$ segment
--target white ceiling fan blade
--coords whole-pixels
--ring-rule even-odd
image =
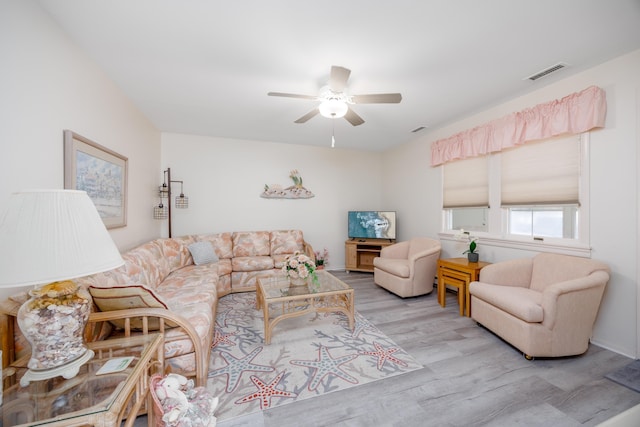
[[[314,109],[308,113],[296,120],[295,123],[299,123],[299,124],[307,122],[310,119],[317,115],[319,112],[318,108],[316,108]]]
[[[351,72],[352,71],[343,67],[335,66],[331,66],[331,73],[329,81],[329,87],[332,91],[337,92],[343,92],[344,88],[345,88]]]
[[[388,93],[384,94],[374,94],[356,95],[352,95],[351,98],[354,103],[359,104],[387,103],[400,103],[402,99],[402,95],[399,93]]]
[[[316,100],[317,96],[298,94],[285,93],[277,92],[268,92],[267,96],[274,96],[283,97],[296,98],[303,99]]]
[[[358,126],[364,123],[364,120],[350,108],[349,108],[347,112],[344,117],[346,120],[354,126]]]
[[[347,103],[362,104],[391,103],[400,103],[402,99],[402,95],[398,93],[365,94],[349,96],[343,91],[346,89],[351,70],[343,67],[332,65],[328,86],[329,91],[325,88],[320,95],[315,96],[309,95],[278,92],[268,92],[267,96],[273,96],[312,100],[323,101],[321,106],[329,102],[337,102],[347,107],[347,111],[344,117],[352,126],[359,126],[365,122],[362,118],[347,105]],[[320,108],[317,107],[296,120],[295,123],[301,124],[306,122],[320,113]],[[340,113],[331,114],[331,116],[338,117],[342,114],[342,110]],[[326,117],[331,117],[327,113]]]

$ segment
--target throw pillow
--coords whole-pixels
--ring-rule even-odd
[[[142,308],[162,308],[167,309],[168,307],[164,300],[150,289],[142,285],[131,285],[127,286],[102,288],[104,287],[89,286],[89,290],[94,302],[99,309],[104,312],[118,310]],[[135,330],[142,330],[143,321],[141,317],[131,318],[131,328]],[[159,329],[159,322],[157,318],[149,318],[148,329],[152,331]],[[123,329],[125,320],[123,319],[109,321],[118,328]],[[165,327],[174,327],[178,325],[171,322],[165,322]]]
[[[210,242],[202,241],[200,242],[196,242],[189,245],[188,248],[196,265],[201,265],[216,262],[219,260]]]

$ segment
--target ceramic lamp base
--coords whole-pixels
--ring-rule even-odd
[[[66,380],[75,377],[78,373],[81,366],[93,358],[94,354],[93,350],[87,350],[82,356],[62,366],[44,370],[35,370],[29,369],[20,380],[20,385],[24,387],[28,386],[31,381],[39,381],[60,376],[64,377]]]

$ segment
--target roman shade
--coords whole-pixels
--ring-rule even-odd
[[[482,156],[448,163],[443,166],[443,208],[449,209],[453,208],[472,207],[487,207],[489,203],[488,178],[488,156]]]
[[[579,204],[580,152],[580,135],[571,135],[528,144],[501,152],[501,206],[557,204],[575,205]]]

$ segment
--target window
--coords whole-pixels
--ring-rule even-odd
[[[568,206],[566,207],[517,207],[509,208],[508,227],[510,235],[527,236],[538,238],[542,238],[546,237],[555,238],[578,239],[577,227],[578,219],[578,210],[577,206]]]
[[[456,208],[448,210],[450,215],[449,222],[451,225],[451,229],[458,230],[463,229],[467,231],[488,231],[488,220],[487,222],[488,207],[482,208]]]
[[[483,233],[487,238],[492,237],[511,240],[559,243],[563,242],[570,245],[588,245],[588,133],[578,135],[566,135],[526,144],[480,158],[487,167],[486,193],[486,204],[475,202],[470,207],[461,202],[451,203],[453,196],[461,194],[464,200],[464,192],[452,184],[469,178],[468,170],[474,170],[468,159],[446,163],[443,168],[443,209],[444,229],[449,231],[461,229]],[[472,192],[478,187],[475,183],[465,189]],[[474,179],[481,173],[473,172]],[[449,166],[458,163],[455,167]]]

